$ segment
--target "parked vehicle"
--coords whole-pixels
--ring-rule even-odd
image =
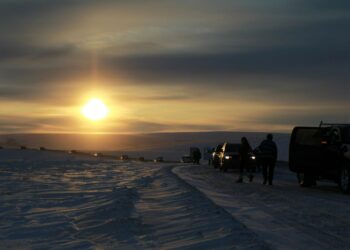
[[[237,143],[224,143],[221,153],[219,155],[220,170],[226,171],[230,168],[235,169],[239,169],[241,163],[241,159],[239,151],[241,146],[241,144]],[[252,167],[256,166],[255,165],[255,156],[252,152],[250,155],[249,159],[250,159],[249,165]]]
[[[145,162],[145,158],[143,157],[139,157],[138,160],[143,162],[144,160]]]
[[[192,157],[188,155],[184,155],[183,157],[182,155],[181,162],[184,163],[192,163],[193,161]]]
[[[181,162],[184,163],[195,163],[199,164],[199,162],[201,158],[201,153],[199,148],[197,147],[190,147],[189,154],[190,155],[183,155],[181,158]]]
[[[102,157],[103,155],[103,154],[99,152],[95,152],[94,154],[93,152],[93,156],[98,157]]]
[[[163,157],[158,157],[155,159],[154,160],[155,163],[161,162],[165,162],[164,161]]]
[[[75,150],[71,150],[67,152],[70,154],[75,154],[79,153]]]
[[[121,155],[120,158],[120,160],[127,161],[125,160],[129,160],[129,159],[128,155]]]
[[[315,185],[317,180],[322,179],[327,179],[335,181],[339,185],[340,189],[343,193],[350,193],[350,124],[326,124],[321,122],[319,127],[294,127],[291,137],[289,152],[289,169],[297,174],[298,181],[301,186],[308,186]]]
[[[39,150],[41,151],[45,151],[47,149],[44,147],[40,147]]]
[[[220,159],[219,157],[222,152],[222,150],[223,144],[220,144],[216,146],[213,153],[212,154],[212,159],[211,161],[214,167],[214,168],[218,168],[220,165]]]

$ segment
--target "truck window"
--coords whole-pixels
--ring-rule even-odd
[[[321,132],[319,129],[315,128],[316,129],[298,129],[296,133],[295,142],[295,144],[309,146],[320,146],[321,140]]]
[[[225,148],[225,152],[239,152],[240,144],[226,144]]]
[[[350,128],[348,127],[347,127],[343,129],[342,134],[343,143],[348,144],[350,144]]]

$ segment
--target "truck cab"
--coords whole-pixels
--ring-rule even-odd
[[[316,184],[316,181],[320,179],[327,179],[332,180],[338,183],[341,190],[345,193],[350,193],[350,178],[349,174],[350,164],[350,124],[326,124],[322,123],[317,127],[295,127],[292,133],[289,150],[289,167],[291,171],[296,172],[300,186],[310,186]]]

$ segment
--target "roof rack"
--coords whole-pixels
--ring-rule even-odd
[[[324,123],[321,119],[319,126],[319,127],[326,126],[349,126],[350,124],[349,123],[347,124],[333,123]]]

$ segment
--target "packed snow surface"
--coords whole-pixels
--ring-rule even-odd
[[[252,183],[235,183],[238,174],[233,172],[222,173],[212,167],[205,165],[199,166],[161,163],[127,162],[53,152],[30,150],[0,150],[0,249],[350,249],[350,216],[349,211],[350,197],[340,194],[335,184],[329,183],[320,183],[317,187],[310,189],[299,188],[293,174],[283,165],[277,166],[274,186],[262,186],[259,172]]]
[[[100,160],[88,157],[80,159],[73,155],[34,151],[17,151],[1,150],[0,155],[0,248],[5,249],[179,249],[265,249],[265,243],[223,209],[171,172],[172,165]]]
[[[222,173],[212,167],[206,166],[195,167],[180,166],[173,169],[174,172],[204,194],[216,204],[224,209],[249,229],[254,232],[267,244],[274,249],[307,249],[311,250],[326,249],[350,249],[350,196],[341,194],[336,184],[328,182],[318,182],[317,187],[309,188],[302,188],[297,185],[297,179],[294,173],[290,172],[286,164],[280,164],[276,166],[274,186],[262,185],[261,173],[257,173],[252,183],[245,179],[244,183],[235,183],[238,177],[237,172]]]

